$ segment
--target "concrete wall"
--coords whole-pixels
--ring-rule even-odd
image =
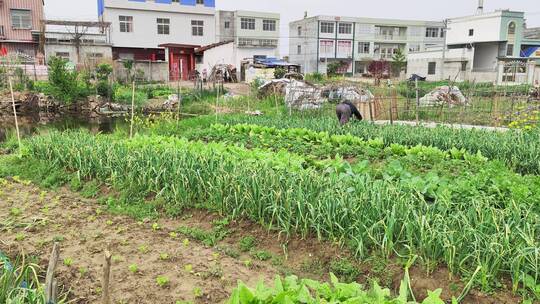
[[[234,66],[237,70],[238,79],[240,79],[241,63],[244,59],[253,59],[254,56],[259,55],[263,55],[269,57],[277,57],[277,50],[270,48],[239,48],[233,43],[229,43],[205,51],[202,64],[197,65],[197,70],[202,73],[205,68],[209,74],[214,65],[219,64],[229,64]]]
[[[313,73],[318,71],[319,60],[317,57],[318,39],[316,38],[318,34],[318,22],[316,18],[309,18],[295,22],[291,22],[289,26],[289,59],[291,63],[300,65],[303,73]],[[302,49],[302,53],[299,55],[297,51],[299,44]],[[298,27],[301,27],[301,35],[298,35]],[[319,71],[323,71],[320,68]]]
[[[479,42],[501,41],[500,33],[501,15],[499,14],[487,14],[484,16],[475,16],[453,19],[449,20],[447,38],[447,44],[451,45],[454,44],[461,44]],[[474,30],[473,36],[469,36],[469,30]]]
[[[475,44],[474,49],[474,57],[473,70],[479,72],[484,72],[495,71],[497,67],[498,58],[499,50],[499,43],[483,43],[479,44]]]
[[[203,46],[213,43],[216,38],[216,28],[213,8],[208,8],[200,5],[191,7],[175,3],[171,4],[142,3],[114,0],[110,0],[106,2],[106,7],[102,17],[104,21],[111,22],[111,41],[115,47],[152,48],[157,48],[159,44],[172,43],[177,43]],[[133,16],[133,32],[128,33],[120,32],[119,16]],[[170,18],[170,35],[157,35],[157,18]],[[200,20],[204,22],[204,36],[192,36],[191,20]]]
[[[87,56],[91,53],[98,53],[103,54],[102,60],[112,60],[112,50],[111,46],[87,45],[80,46],[79,53],[81,57],[77,58],[77,52],[76,47],[70,44],[45,44],[45,58],[47,62],[51,57],[56,56],[57,52],[69,53],[69,61],[75,64],[81,64],[92,60]]]
[[[150,81],[169,82],[169,69],[168,62],[162,62],[140,61],[135,61],[132,73],[136,74],[136,71],[140,69],[144,72],[144,77],[146,81]],[[127,72],[123,65],[122,61],[120,60],[114,62],[113,66],[114,70],[114,77],[119,80],[125,80],[126,78]]]

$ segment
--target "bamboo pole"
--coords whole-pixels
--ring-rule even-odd
[[[415,83],[416,101],[416,110],[415,108],[416,116],[416,124],[418,127],[419,123],[419,107],[420,101],[419,94],[418,79],[415,79]]]
[[[134,112],[135,102],[134,103],[135,97],[135,81],[133,81],[132,84],[132,96],[131,111],[131,115],[130,132],[130,140],[133,136],[134,116]]]
[[[22,147],[20,133],[19,127],[17,114],[15,102],[14,93],[13,89],[12,80],[11,76],[8,76],[9,85],[10,89],[12,104],[13,112],[15,121],[16,131],[18,141],[19,149],[19,154],[22,154]]]
[[[109,304],[110,302],[110,293],[109,286],[110,282],[111,262],[112,255],[109,249],[108,249],[106,250],[105,251],[105,262],[103,267],[103,271],[102,292],[102,304]]]
[[[217,124],[218,118],[218,114],[219,98],[219,83],[217,87],[215,87],[216,89],[216,97],[215,114],[215,121]]]
[[[53,246],[53,247],[49,261],[45,282],[45,303],[55,303],[56,301],[57,285],[56,287],[57,281],[54,277],[54,273],[56,269],[60,252],[59,245],[56,241]]]

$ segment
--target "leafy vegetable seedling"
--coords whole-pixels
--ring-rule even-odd
[[[163,276],[159,276],[156,278],[156,282],[159,287],[163,288],[168,286],[170,282],[170,281],[167,277]]]
[[[64,258],[63,263],[65,266],[70,267],[73,265],[73,259],[71,258]]]
[[[138,272],[138,270],[139,270],[137,265],[135,264],[131,264],[129,267],[129,271],[133,273],[134,274]]]

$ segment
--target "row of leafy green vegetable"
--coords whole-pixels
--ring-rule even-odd
[[[270,117],[262,116],[230,115],[219,116],[219,123],[230,124],[240,124],[244,123],[268,126],[274,126],[278,128],[307,128],[318,132],[325,131],[331,134],[350,134],[366,140],[370,139],[381,138],[386,146],[393,144],[401,144],[407,146],[423,145],[437,147],[443,150],[449,150],[453,148],[462,149],[474,154],[480,151],[484,156],[494,160],[500,160],[519,173],[528,174],[540,174],[540,132],[533,131],[527,132],[512,130],[505,132],[498,132],[476,129],[472,130],[443,127],[432,128],[397,125],[376,125],[366,122],[353,122],[342,128],[333,117],[320,117],[316,115],[288,116],[274,116]],[[185,129],[182,124],[174,124],[165,120],[156,124],[155,128],[162,132],[179,132]],[[203,117],[196,120],[199,127],[207,127],[216,121],[210,117]],[[196,122],[186,122],[193,126]]]
[[[203,206],[236,217],[245,217],[287,233],[311,234],[345,244],[359,257],[377,254],[389,257],[395,255],[418,255],[428,265],[444,262],[450,271],[468,276],[478,269],[477,283],[486,289],[494,286],[501,277],[509,275],[513,281],[514,291],[525,278],[538,282],[540,277],[540,232],[537,228],[540,220],[538,205],[540,184],[537,177],[516,175],[497,163],[486,162],[484,168],[475,174],[464,173],[462,177],[445,185],[436,176],[438,188],[431,200],[419,190],[425,181],[416,186],[416,176],[401,178],[406,172],[390,167],[385,178],[374,178],[368,173],[333,169],[322,175],[319,167],[305,166],[306,159],[285,151],[274,153],[258,149],[252,150],[217,143],[207,144],[192,142],[174,137],[139,136],[132,140],[118,140],[111,136],[53,132],[47,135],[31,138],[27,143],[27,156],[70,170],[78,171],[82,177],[100,179],[129,195],[131,203],[135,197],[145,198],[152,194],[164,199],[166,212],[179,215],[185,207]]]

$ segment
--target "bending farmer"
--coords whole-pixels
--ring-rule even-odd
[[[341,125],[344,125],[348,123],[352,115],[353,115],[359,120],[363,120],[362,116],[354,104],[350,103],[352,102],[345,101],[337,105],[336,110],[337,117]]]

